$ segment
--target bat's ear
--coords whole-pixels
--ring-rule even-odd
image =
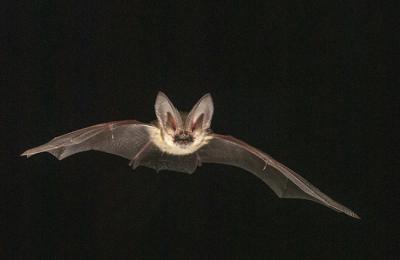
[[[202,97],[192,109],[189,114],[186,120],[186,129],[193,131],[197,130],[198,129],[202,129],[204,130],[210,128],[212,118],[214,109],[213,102],[210,94],[208,93]]]
[[[176,109],[172,103],[164,93],[160,91],[157,96],[155,104],[155,112],[159,123],[162,128],[167,130],[174,131],[177,129],[182,129],[182,120],[180,114],[177,109]]]

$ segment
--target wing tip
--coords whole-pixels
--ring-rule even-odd
[[[349,214],[348,215],[356,219],[361,220],[361,217],[357,214],[353,212],[352,212]]]
[[[47,152],[50,150],[48,149],[43,148],[43,146],[37,146],[39,147],[32,148],[27,150],[20,154],[20,156],[26,156],[28,158],[36,154],[43,152]]]
[[[27,158],[31,157],[33,154],[29,152],[31,151],[29,150],[27,150],[20,154],[21,157],[25,156]]]
[[[351,217],[356,219],[361,220],[361,217],[359,215],[352,211],[348,209],[349,210],[345,210],[341,212]]]

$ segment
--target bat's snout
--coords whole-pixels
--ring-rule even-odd
[[[174,142],[178,144],[181,144],[185,145],[193,143],[194,139],[194,138],[191,133],[190,133],[186,131],[182,131],[174,136]]]

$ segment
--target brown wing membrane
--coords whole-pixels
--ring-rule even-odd
[[[357,214],[332,199],[323,193],[302,177],[287,167],[273,159],[273,158],[259,150],[233,137],[215,134],[213,134],[213,137],[208,144],[201,148],[198,152],[201,162],[210,163],[216,163],[236,166],[244,169],[254,174],[263,181],[281,198],[296,198],[314,201],[355,218],[360,218]]]
[[[43,152],[48,152],[50,153],[60,160],[65,158],[73,154],[90,150],[96,150],[121,156],[128,159],[132,159],[137,153],[149,140],[148,129],[154,126],[141,123],[134,120],[126,120],[124,121],[117,121],[95,125],[85,128],[54,138],[46,144],[25,151],[22,155],[29,157],[35,154]]]

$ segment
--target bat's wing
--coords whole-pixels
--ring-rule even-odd
[[[360,218],[357,214],[332,199],[323,193],[302,177],[287,167],[273,159],[273,158],[259,150],[233,137],[223,135],[213,134],[213,138],[197,152],[200,158],[201,162],[208,163],[216,163],[236,166],[244,169],[254,174],[263,181],[281,198],[296,198],[314,201],[355,218]]]
[[[134,158],[149,141],[150,143],[149,132],[154,126],[133,120],[126,120],[124,121],[117,121],[95,125],[85,128],[54,138],[45,144],[28,150],[21,154],[28,157],[41,152],[48,152],[50,153],[60,160],[65,158],[73,154],[90,150],[96,150],[121,156],[130,159]]]

